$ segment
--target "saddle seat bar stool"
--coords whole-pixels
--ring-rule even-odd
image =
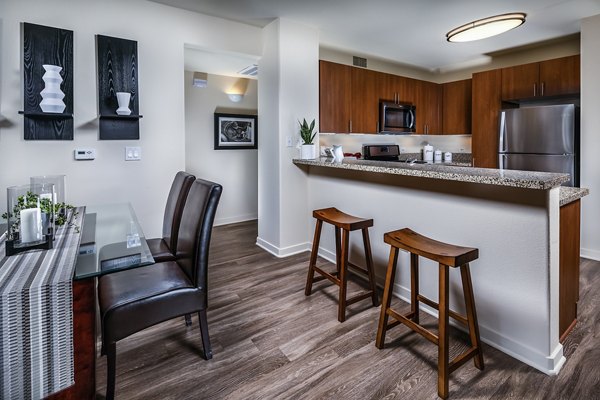
[[[478,258],[478,249],[453,245],[437,241],[421,235],[407,228],[384,234],[384,241],[391,246],[376,341],[376,347],[382,350],[384,346],[386,331],[390,328],[402,323],[438,346],[438,395],[445,400],[448,396],[449,374],[474,357],[475,368],[483,370],[484,364],[470,273],[469,263]],[[403,315],[390,308],[392,294],[395,277],[399,248],[410,252],[411,290],[411,311]],[[419,294],[419,274],[418,261],[419,255],[439,263],[439,304]],[[471,347],[449,362],[449,316],[468,327]],[[466,312],[466,317],[449,309],[449,267],[460,269]],[[419,325],[419,301],[438,310],[438,335]],[[395,321],[388,323],[388,317],[392,317]]]

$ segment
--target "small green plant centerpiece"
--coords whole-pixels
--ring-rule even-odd
[[[78,232],[79,228],[75,223],[71,222],[78,214],[74,206],[64,203],[54,203],[51,195],[37,194],[28,190],[22,194],[18,195],[18,187],[10,187],[9,192],[9,210],[2,214],[2,218],[7,220],[8,224],[6,247],[6,255],[8,256],[32,249],[51,249],[55,231],[55,227],[64,226],[74,226]],[[11,188],[13,192],[11,197]]]
[[[302,122],[298,121],[300,126],[300,136],[302,140],[301,155],[301,159],[315,159],[317,154],[316,150],[316,146],[313,141],[317,133],[314,130],[315,126],[315,122],[314,118],[310,124],[308,124],[305,118]]]

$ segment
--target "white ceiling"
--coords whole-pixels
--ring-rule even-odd
[[[600,13],[600,0],[368,0],[150,0],[184,9],[258,26],[264,26],[279,16],[317,27],[320,33],[320,45],[326,47],[366,56],[372,56],[398,63],[412,65],[432,71],[451,69],[476,62],[485,54],[557,38],[580,32],[580,19]],[[448,43],[444,35],[451,29],[477,19],[509,12],[527,12],[527,21],[523,26],[498,36],[474,42],[464,43]]]

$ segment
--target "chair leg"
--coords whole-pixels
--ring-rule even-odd
[[[340,322],[344,322],[346,317],[346,303],[347,281],[347,268],[349,248],[349,231],[345,230],[342,231],[341,252],[341,258],[339,278],[340,282],[339,295],[338,320]]]
[[[192,318],[191,314],[185,314],[185,325],[188,327],[192,326]]]
[[[387,311],[390,307],[396,268],[399,250],[395,247],[391,246],[390,251],[389,260],[387,269],[382,302],[376,342],[376,348],[382,349],[384,345],[388,322],[388,316]]]
[[[341,246],[341,237],[340,233],[341,229],[342,228],[334,227],[335,234],[336,256],[336,267],[337,275],[338,279],[340,277],[341,259],[342,255]]]
[[[203,348],[204,356],[205,359],[208,360],[212,358],[212,353],[210,341],[209,337],[208,326],[207,315],[206,310],[202,310],[198,312],[200,330]]]
[[[419,256],[416,254],[410,253],[411,261],[411,311],[413,314],[412,321],[419,324],[419,302],[418,298],[419,292]]]
[[[472,347],[476,347],[478,351],[477,355],[474,359],[474,363],[477,369],[484,370],[484,365],[482,349],[480,338],[474,298],[469,264],[468,263],[460,267],[461,277],[463,288],[469,328],[469,333]]]
[[[107,359],[107,382],[106,393],[105,400],[113,400],[115,396],[115,390],[116,368],[116,343],[108,343],[104,348],[106,353]]]
[[[449,267],[439,263],[439,307],[438,352],[438,395],[443,399],[447,399],[448,395],[449,377],[449,338],[448,334],[449,316]]]
[[[316,264],[317,257],[322,226],[322,221],[317,219],[316,224],[315,231],[310,259],[306,285],[305,290],[305,295],[307,296],[311,295],[313,281],[314,275],[314,267]]]
[[[379,303],[377,291],[375,283],[375,277],[373,269],[373,264],[372,255],[369,236],[367,227],[362,230],[363,241],[365,252],[366,264],[369,282],[369,286],[372,293],[372,303],[375,308]]]

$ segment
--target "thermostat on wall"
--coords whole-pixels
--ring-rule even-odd
[[[74,150],[74,154],[75,160],[94,160],[96,155],[96,150],[92,148],[79,148],[81,149],[76,149]]]

